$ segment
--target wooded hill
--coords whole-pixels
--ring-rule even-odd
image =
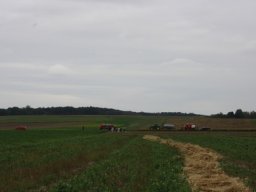
[[[196,116],[196,114],[191,113],[171,112],[152,113],[146,112],[141,112],[125,111],[114,109],[109,108],[91,107],[93,106],[87,107],[79,107],[77,108],[69,106],[63,107],[47,107],[33,108],[29,106],[22,108],[16,107],[12,107],[5,109],[0,109],[0,116],[15,115],[149,115],[170,116]]]

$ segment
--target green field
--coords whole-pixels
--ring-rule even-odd
[[[81,128],[82,125],[86,125],[88,129],[89,128],[97,128],[100,123],[112,123],[118,126],[124,127],[130,130],[139,130],[148,129],[149,126],[155,123],[161,124],[164,123],[171,123],[176,125],[176,129],[180,129],[187,123],[193,123],[200,127],[209,127],[214,130],[252,130],[256,130],[256,119],[221,119],[199,116],[186,117],[152,116],[141,116],[137,115],[131,116],[124,115],[116,116],[96,116],[68,115],[64,116],[52,115],[43,115],[39,116],[0,116],[0,129],[14,129],[18,125],[26,125],[32,129],[39,128],[49,129],[50,128]]]
[[[213,125],[216,120],[216,127],[222,122],[225,128],[231,126],[230,120],[225,121],[200,117],[167,117],[133,116],[14,116],[10,117],[0,117],[0,191],[117,191],[191,191],[189,186],[182,172],[183,156],[176,150],[163,145],[142,140],[143,134],[149,134],[144,131],[135,131],[147,129],[152,123],[175,122],[182,124],[183,121],[207,122]],[[256,133],[252,132],[245,133],[241,132],[195,132],[191,133],[185,132],[151,132],[151,134],[159,134],[163,137],[197,144],[214,149],[223,155],[222,167],[228,174],[240,177],[256,192]],[[99,123],[113,123],[128,130],[124,133],[108,133],[98,130]],[[246,124],[251,126],[245,128],[254,128],[255,120],[240,120],[239,126]],[[28,131],[15,131],[16,125],[28,125]],[[84,124],[85,130],[81,131]]]
[[[191,134],[187,133],[187,134],[182,133],[170,134],[165,134],[163,137],[171,138],[175,140],[197,144],[201,146],[213,149],[218,152],[224,156],[224,158],[221,163],[223,170],[230,175],[238,177],[243,178],[246,184],[256,191],[256,133],[238,133],[233,132],[229,133],[199,133]]]
[[[182,158],[175,149],[171,149],[166,146],[142,140],[141,136],[131,135],[130,134],[102,133],[97,130],[84,131],[74,128],[68,129],[58,129],[19,131],[7,130],[1,131],[0,160],[0,185],[1,191],[38,191],[42,190],[57,191],[178,191],[191,191],[188,185],[182,174]]]

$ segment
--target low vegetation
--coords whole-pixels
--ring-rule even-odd
[[[86,128],[90,129],[93,128],[98,128],[101,123],[110,123],[114,124],[119,127],[123,127],[129,130],[148,130],[152,124],[157,124],[161,125],[164,123],[170,123],[175,125],[176,129],[180,129],[187,123],[191,123],[195,124],[200,127],[209,127],[213,130],[252,130],[256,130],[256,119],[236,119],[214,118],[199,116],[152,116],[130,115],[120,115],[114,116],[108,115],[98,116],[88,115],[90,116],[78,115],[43,115],[41,116],[0,116],[0,129],[14,129],[18,125],[26,125],[30,129],[42,129],[68,128],[66,129],[73,128],[81,129],[84,124]]]
[[[201,146],[206,147],[213,149],[223,155],[224,159],[222,160],[221,165],[225,172],[233,176],[243,178],[246,184],[256,191],[256,141],[255,136],[256,138],[256,133],[214,133],[202,134],[196,133],[198,134],[170,134],[164,137],[169,137],[176,140],[197,144]]]
[[[66,178],[78,173],[92,163],[95,163],[104,159],[112,152],[119,149],[128,142],[132,136],[122,137],[105,134],[90,134],[92,135],[82,134],[76,130],[54,130],[42,131],[36,130],[34,131],[19,132],[11,131],[1,131],[0,160],[0,187],[1,191],[25,191],[54,183],[60,178]]]
[[[145,141],[137,137],[136,139],[132,139],[128,144],[121,149],[112,153],[110,157],[94,166],[91,167],[81,174],[67,181],[60,182],[53,190],[59,192],[68,191],[66,192],[85,191],[153,191],[151,192],[160,191],[158,192],[170,191],[185,192],[190,191],[188,184],[182,174],[182,160],[177,151],[169,148],[165,146]]]
[[[97,131],[88,133],[75,129],[55,129],[51,130],[32,130],[23,132],[11,131],[1,131],[0,184],[1,191],[19,191],[38,190],[42,189],[56,191],[83,191],[86,189],[96,191],[174,191],[171,189],[178,189],[175,191],[190,191],[189,187],[182,175],[182,160],[177,151],[161,145],[155,144],[142,140],[140,136],[103,133]],[[63,182],[58,182],[60,178]]]
[[[183,158],[175,149],[162,145],[145,141],[141,139],[151,125],[155,123],[174,123],[177,129],[187,122],[213,127],[229,129],[240,128],[256,128],[255,120],[241,119],[217,119],[202,117],[135,116],[128,116],[121,116],[8,116],[0,117],[0,191],[79,191],[87,190],[96,191],[191,191],[182,172]],[[225,157],[221,163],[222,167],[228,174],[240,177],[256,192],[256,147],[256,133],[252,132],[245,133],[241,132],[161,132],[154,131],[150,134],[160,134],[162,138],[170,138],[185,142],[189,142],[213,149],[220,153]],[[100,131],[98,127],[102,123],[112,123],[119,127],[126,127],[127,133],[108,133]],[[24,131],[15,131],[16,125],[27,125],[28,129]]]

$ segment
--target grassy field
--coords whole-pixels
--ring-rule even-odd
[[[169,191],[175,188],[177,192],[180,191],[190,191],[189,187],[182,175],[182,161],[180,156],[176,150],[171,150],[167,147],[142,140],[141,136],[122,134],[116,134],[102,133],[97,130],[87,132],[83,132],[79,129],[72,129],[32,130],[23,132],[8,130],[1,131],[0,158],[0,191],[38,191],[42,190],[59,191],[149,191]]]
[[[165,146],[143,140],[139,137],[133,139],[124,147],[110,155],[110,157],[96,165],[87,169],[87,171],[65,182],[60,182],[52,191],[153,191],[165,191],[184,192],[191,191],[185,179],[182,175],[182,160],[178,152]]]
[[[13,116],[11,117],[0,117],[0,191],[108,191],[191,191],[182,173],[183,160],[182,155],[175,150],[163,145],[142,140],[142,136],[148,132],[135,130],[147,129],[149,125],[156,123],[171,122],[181,126],[184,121],[191,121],[218,127],[223,123],[223,128],[236,129],[243,125],[249,125],[245,128],[254,128],[255,120],[225,120],[211,119],[204,117],[155,117],[133,116]],[[222,167],[229,174],[243,178],[250,187],[256,191],[256,132],[229,132],[152,132],[150,134],[159,134],[163,137],[197,144],[214,149],[223,155]],[[127,133],[105,133],[98,130],[99,123],[113,123],[127,129]],[[15,126],[23,124],[28,126],[28,131],[15,131]],[[82,125],[86,127],[82,132]],[[233,127],[235,123],[239,125]]]
[[[224,171],[231,175],[238,177],[243,178],[246,184],[256,191],[256,133],[236,133],[206,133],[186,134],[182,133],[170,134],[165,134],[164,137],[170,138],[184,142],[187,142],[200,145],[201,146],[213,149],[223,155],[224,159],[222,160],[221,165]]]
[[[155,123],[161,124],[164,123],[170,123],[175,124],[177,129],[179,129],[187,123],[193,123],[200,127],[209,127],[214,130],[218,130],[222,129],[227,130],[231,129],[234,130],[240,129],[241,130],[249,129],[256,130],[256,119],[221,119],[205,117],[201,116],[191,117],[179,117],[157,116],[125,116],[127,115],[119,116],[79,116],[81,115],[73,116],[68,115],[66,116],[47,115],[45,116],[4,116],[0,117],[0,129],[14,129],[18,125],[27,125],[30,129],[37,128],[71,128],[80,128],[85,125],[89,128],[97,128],[100,123],[112,123],[118,126],[127,128],[129,130],[148,129],[149,126]]]
[[[38,187],[51,184],[55,182],[60,178],[65,178],[77,173],[87,167],[90,163],[99,161],[106,158],[112,152],[125,145],[129,141],[131,137],[124,137],[102,134],[82,134],[76,130],[37,130],[33,131],[20,132],[8,131],[1,131],[0,160],[0,187],[1,191],[26,191]]]

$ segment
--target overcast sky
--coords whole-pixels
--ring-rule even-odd
[[[108,107],[126,110],[154,112],[168,111],[191,112],[205,114],[233,111],[239,108],[249,111],[256,110],[255,104],[256,92],[256,0],[100,0],[10,0],[6,1],[0,0],[0,109],[14,106],[23,107],[27,105],[34,107],[63,106],[89,106]]]

